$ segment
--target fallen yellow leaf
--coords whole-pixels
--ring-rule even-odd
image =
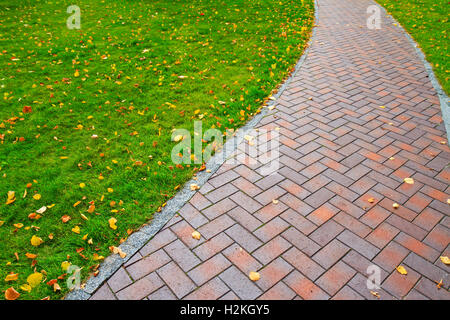
[[[253,272],[252,270],[249,274],[249,276],[250,280],[254,281],[258,281],[260,278],[260,274],[257,272]]]
[[[80,233],[80,229],[79,226],[74,226],[76,227],[72,228],[72,231],[75,233],[79,234]]]
[[[71,263],[67,261],[63,261],[61,264],[61,267],[63,271],[67,271],[71,264]]]
[[[43,278],[43,274],[38,272],[36,272],[31,274],[30,274],[27,279],[27,283],[33,288],[40,284]]]
[[[408,273],[406,269],[402,266],[398,266],[396,269],[400,274],[405,275]]]
[[[193,233],[192,231],[192,238],[197,239],[195,240],[199,240],[201,239],[201,235],[198,231],[194,231]]]
[[[8,205],[9,204],[13,203],[16,199],[15,195],[15,191],[8,191],[6,204]]]
[[[29,284],[22,284],[24,285],[20,286],[20,289],[24,291],[29,292],[33,289],[32,288]]]
[[[441,262],[442,262],[447,265],[449,265],[450,263],[450,258],[447,256],[441,256],[440,258]]]
[[[116,224],[117,220],[117,219],[113,217],[108,220],[110,228],[114,230],[118,229],[117,228]]]
[[[34,235],[33,235],[30,241],[32,245],[36,247],[43,243],[43,240],[41,238]]]
[[[8,274],[5,279],[6,282],[13,281],[19,280],[18,279],[18,273],[10,273],[12,274]]]
[[[96,253],[93,254],[93,259],[96,261],[104,259],[104,256],[101,256]]]
[[[411,178],[407,177],[409,178],[404,178],[404,182],[408,184],[414,184],[414,182],[413,178]]]

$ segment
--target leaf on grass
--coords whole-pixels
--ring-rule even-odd
[[[19,274],[17,273],[13,274],[15,273],[11,273],[7,275],[5,279],[6,282],[13,281],[14,281],[18,280],[18,276]]]
[[[27,283],[33,288],[37,286],[42,282],[43,278],[43,274],[38,272],[37,272],[30,274],[27,278]]]
[[[43,243],[43,240],[41,238],[34,235],[33,235],[30,241],[32,245],[36,247]]]
[[[29,292],[33,289],[32,288],[29,284],[24,284],[20,286],[20,289],[24,291]]]
[[[72,228],[72,231],[75,233],[79,234],[80,232],[80,227],[78,226],[74,226],[76,227]]]
[[[41,207],[40,209],[36,210],[36,213],[40,214],[44,213],[47,209],[47,207],[45,206]]]
[[[9,204],[13,203],[16,199],[15,195],[15,191],[8,191],[6,204],[8,205]]]
[[[113,217],[108,220],[110,228],[114,230],[118,229],[117,228],[116,224],[117,220],[117,219]]]
[[[61,264],[61,267],[63,271],[67,271],[71,264],[71,263],[67,261],[63,261]]]
[[[5,296],[6,300],[16,300],[20,295],[14,288],[10,287],[5,292]]]
[[[96,261],[104,259],[104,256],[99,255],[96,253],[94,253],[93,256],[93,260]]]

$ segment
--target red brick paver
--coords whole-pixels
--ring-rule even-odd
[[[375,3],[368,0],[319,0],[317,28],[308,55],[301,68],[276,103],[276,107],[256,125],[260,129],[280,128],[280,167],[273,175],[264,176],[248,163],[234,164],[225,163],[167,225],[93,295],[93,299],[377,299],[376,291],[381,299],[450,299],[448,268],[438,257],[450,254],[450,223],[449,150],[437,96],[417,55],[401,29],[382,13],[381,30],[369,30],[366,25],[367,7]],[[372,290],[367,289],[367,268],[373,264],[380,268],[381,288]],[[253,283],[248,276],[249,271],[259,271],[261,279]],[[203,237],[198,241],[190,237],[193,230],[198,230]],[[408,275],[402,275],[395,270],[399,264],[408,270]],[[402,182],[405,177],[412,177],[416,182],[412,185]],[[391,207],[394,202],[400,204],[398,209]],[[440,289],[435,285],[442,280],[443,284]]]

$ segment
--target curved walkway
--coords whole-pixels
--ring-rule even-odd
[[[318,0],[318,26],[307,57],[301,68],[277,102],[276,108],[256,126],[260,129],[280,128],[280,165],[276,173],[264,177],[251,165],[225,163],[165,227],[107,281],[90,299],[98,299],[406,299],[450,299],[448,267],[439,260],[441,255],[450,256],[449,182],[450,172],[448,165],[450,156],[440,112],[439,101],[421,62],[401,29],[382,13],[381,30],[370,30],[366,27],[367,7],[374,3],[366,0]],[[367,268],[372,264],[381,269],[381,288],[370,290],[366,286]],[[249,280],[248,271],[259,271],[261,278],[256,283]],[[408,275],[402,275],[395,270],[399,264],[408,270]],[[195,229],[203,235],[200,240],[193,239],[191,235]],[[412,177],[416,182],[411,185],[403,182],[405,177]],[[401,206],[397,209],[392,208],[394,201]],[[442,280],[441,290],[435,285]]]

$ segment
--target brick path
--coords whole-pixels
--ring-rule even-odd
[[[450,256],[449,181],[449,150],[441,117],[438,99],[422,64],[400,29],[383,15],[382,30],[368,30],[366,26],[366,8],[373,3],[365,0],[319,0],[319,23],[308,57],[299,72],[277,102],[277,109],[259,123],[258,128],[281,128],[280,168],[276,174],[262,177],[250,166],[224,164],[219,170],[165,227],[93,295],[93,299],[377,299],[366,287],[367,267],[373,263],[381,268],[382,289],[376,290],[382,299],[449,299],[449,268],[440,261],[440,255]],[[249,280],[248,271],[259,271],[261,279],[255,283]],[[401,264],[408,270],[407,276],[401,275],[394,268]],[[194,240],[190,234],[197,229],[202,235],[201,240]],[[414,177],[415,183],[410,185],[403,182],[404,177]],[[442,278],[444,282],[442,290],[435,286]],[[401,205],[397,210],[392,207],[394,201]]]

